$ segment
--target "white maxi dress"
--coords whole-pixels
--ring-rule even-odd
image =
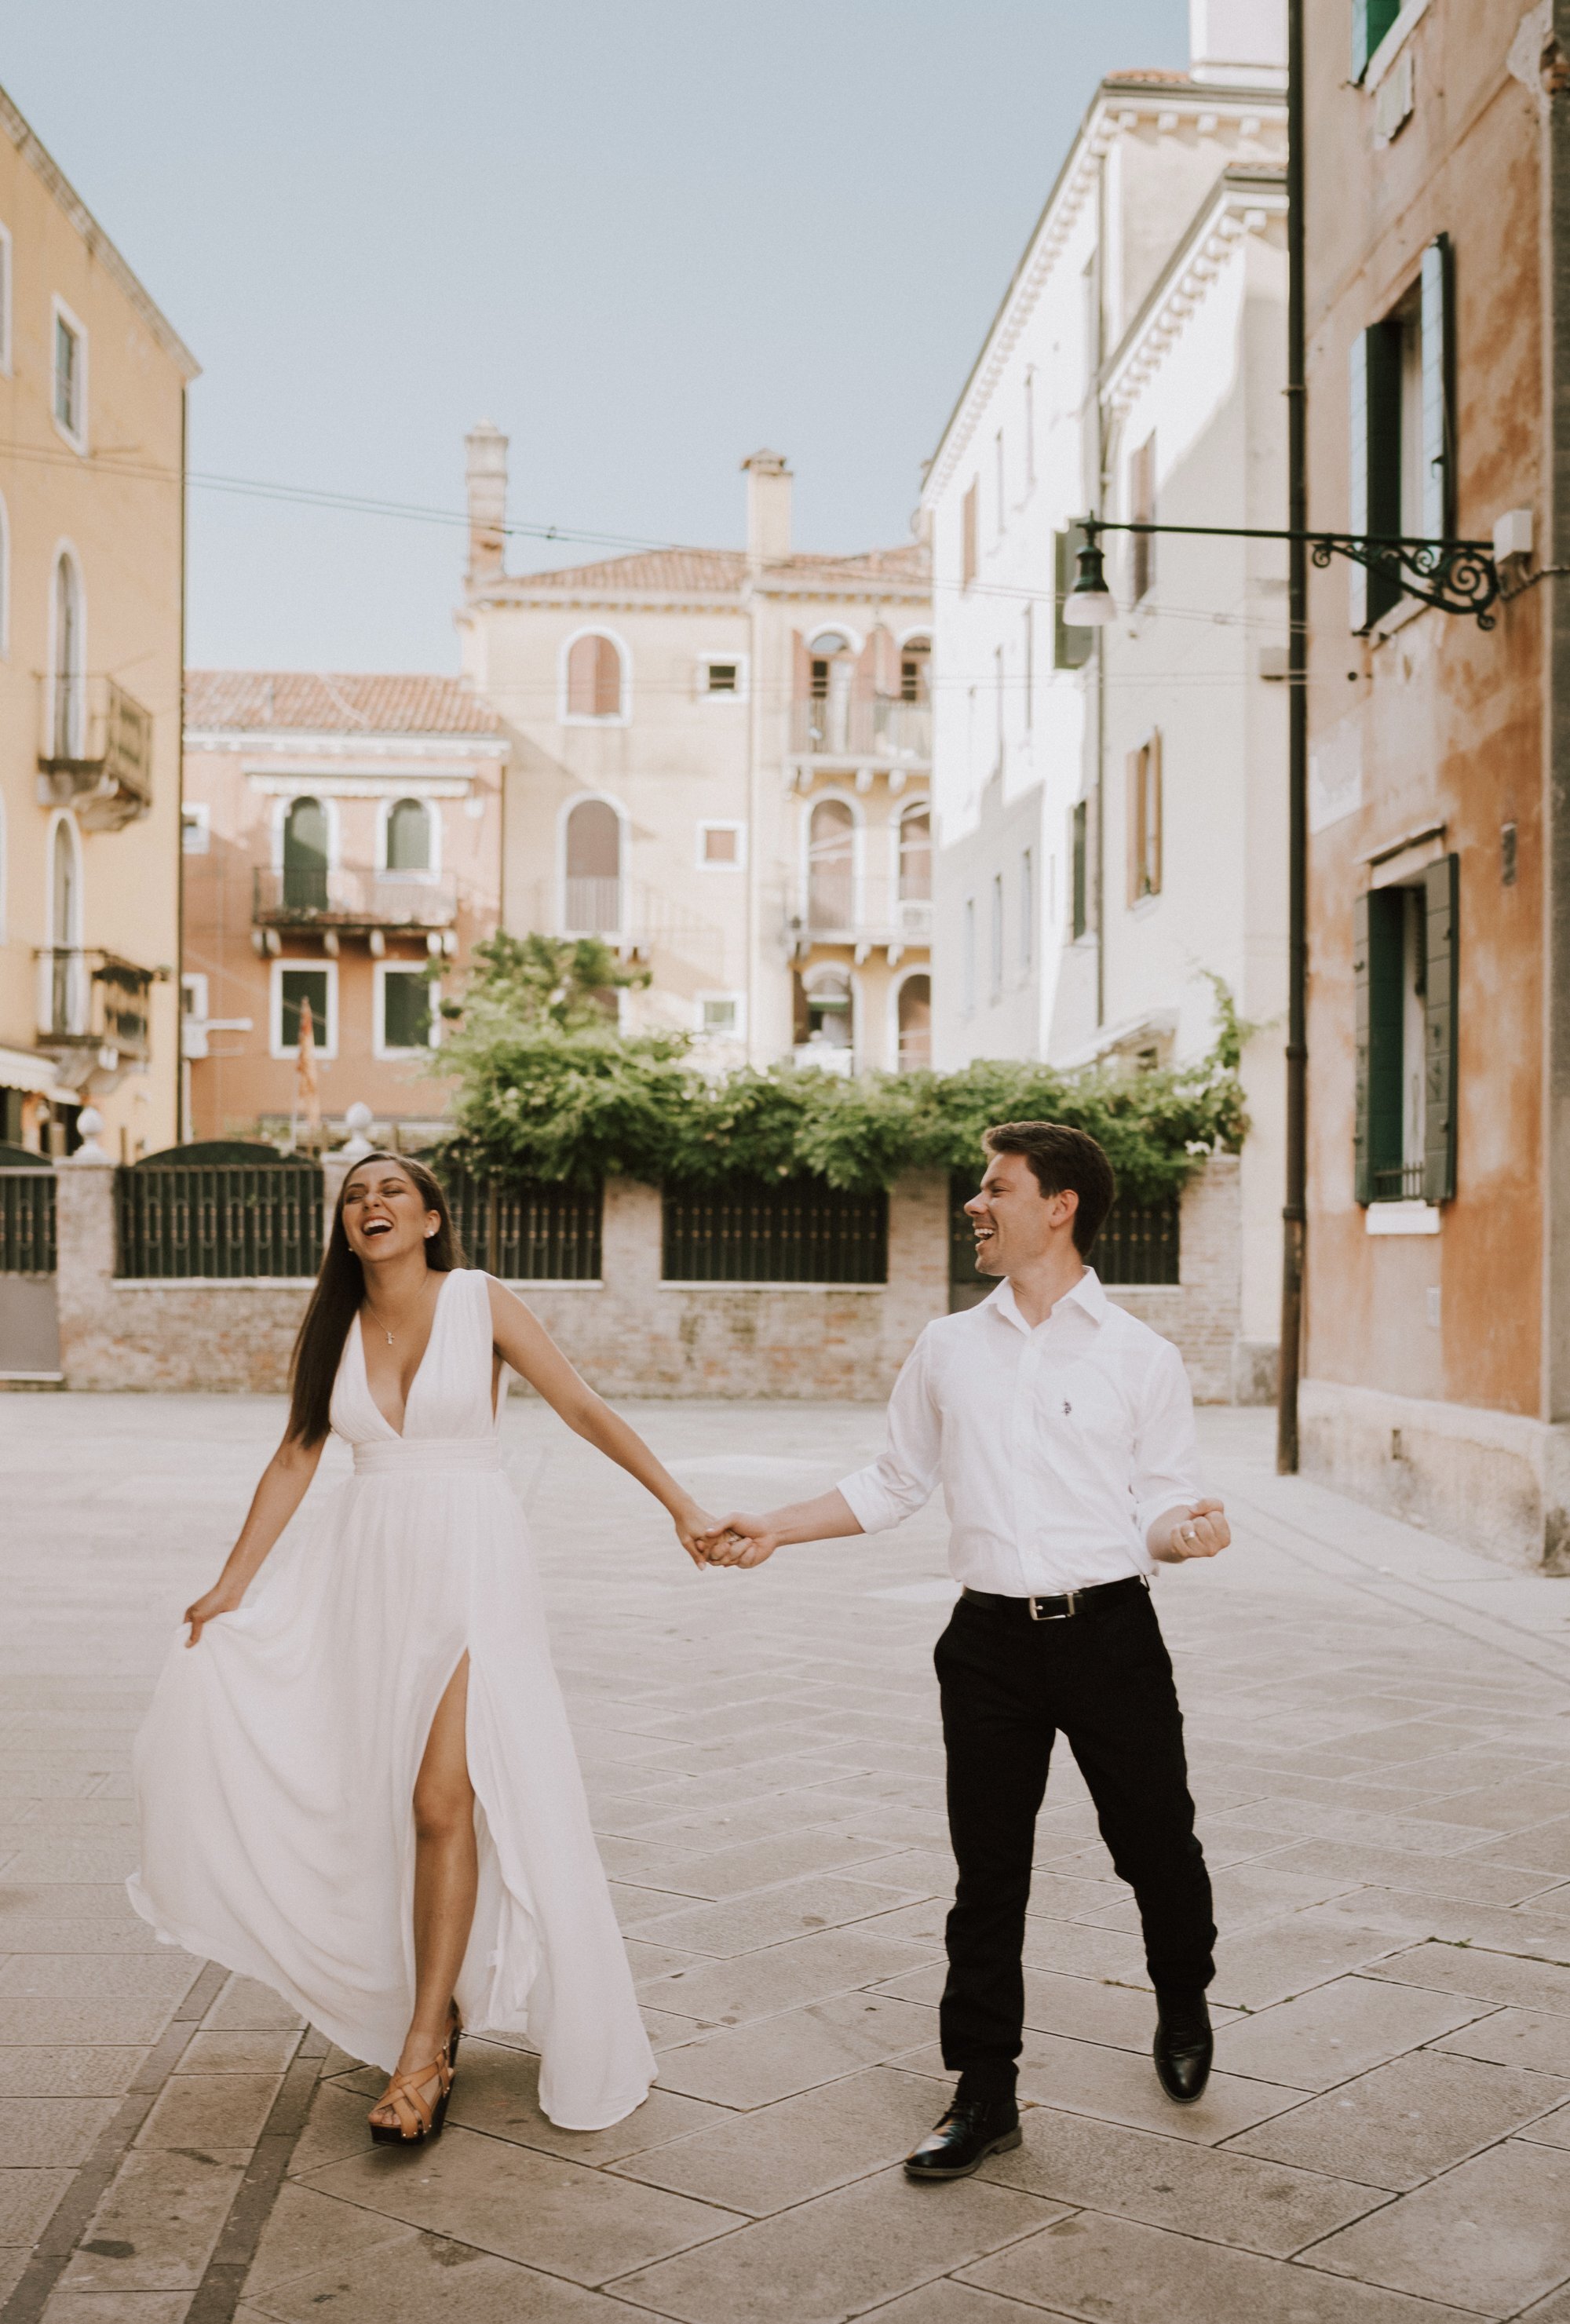
[[[463,1655],[469,1655],[466,1737],[479,1846],[479,1901],[456,1996],[467,2029],[524,2038],[540,2052],[540,2103],[559,2126],[591,2131],[611,2126],[642,2104],[656,2071],[597,1851],[546,1631],[540,1588],[521,1508],[502,1470],[493,1404],[493,1349],[487,1280],[480,1272],[456,1269],[441,1283],[428,1348],[410,1391],[401,1435],[371,1398],[358,1316],[350,1326],[332,1394],[331,1427],[353,1446],[356,1472],[312,1526],[274,1551],[240,1609],[208,1623],[194,1650],[178,1632],[134,1750],[142,1862],[128,1884],[132,1903],[163,1939],[272,1987],[351,2055],[394,2070],[414,2003],[412,1790],[435,1711]]]

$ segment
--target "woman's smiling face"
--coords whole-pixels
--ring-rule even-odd
[[[379,1263],[420,1247],[439,1224],[439,1213],[428,1209],[409,1174],[395,1161],[382,1157],[354,1169],[345,1184],[342,1214],[349,1246],[363,1261]]]

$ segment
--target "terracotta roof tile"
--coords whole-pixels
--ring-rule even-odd
[[[368,734],[492,734],[500,732],[496,715],[462,680],[432,675],[192,670],[186,673],[185,720],[188,730],[292,730],[314,733],[365,733]]]
[[[510,595],[536,589],[588,594],[629,591],[674,595],[688,591],[728,595],[739,592],[748,577],[748,560],[742,551],[681,548],[642,552],[614,559],[545,572],[512,575],[497,586]],[[801,553],[763,566],[760,577],[766,586],[794,588],[851,586],[883,583],[927,585],[931,565],[926,547],[913,543],[851,556]]]

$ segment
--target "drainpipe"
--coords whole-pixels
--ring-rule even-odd
[[[1288,639],[1288,1027],[1286,1056],[1286,1180],[1283,1209],[1282,1293],[1279,1364],[1277,1464],[1279,1473],[1296,1473],[1299,1465],[1298,1399],[1303,1322],[1306,1231],[1307,977],[1307,601],[1306,383],[1304,0],[1288,0],[1288,384],[1289,526]]]
[[[176,846],[176,988],[175,998],[176,1104],[175,1142],[180,1146],[190,1141],[192,1135],[189,1097],[189,1068],[184,1055],[184,950],[185,912],[183,847],[184,715],[186,703],[188,519],[187,492],[189,387],[181,385],[180,510],[179,657],[176,752],[177,782]]]
[[[1104,876],[1106,646],[1104,629],[1095,631],[1095,841],[1094,863],[1096,982],[1095,1020],[1098,1032],[1104,1026],[1106,1009]],[[1105,153],[1097,161],[1097,229],[1094,264],[1095,308],[1095,344],[1094,353],[1095,456],[1095,512],[1104,514],[1107,487],[1106,460],[1108,445],[1102,374],[1105,355],[1106,329],[1104,302],[1105,240],[1107,228]]]

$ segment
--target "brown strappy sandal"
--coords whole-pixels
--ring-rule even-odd
[[[397,2126],[371,2121],[369,2125],[374,2144],[420,2144],[439,2135],[444,2125],[453,2083],[462,2026],[456,2003],[451,2006],[449,2033],[442,2052],[428,2065],[392,2076],[387,2089],[372,2110],[372,2116],[390,2107],[398,2116]],[[428,2100],[422,2090],[434,2079],[439,2086],[434,2101]]]

